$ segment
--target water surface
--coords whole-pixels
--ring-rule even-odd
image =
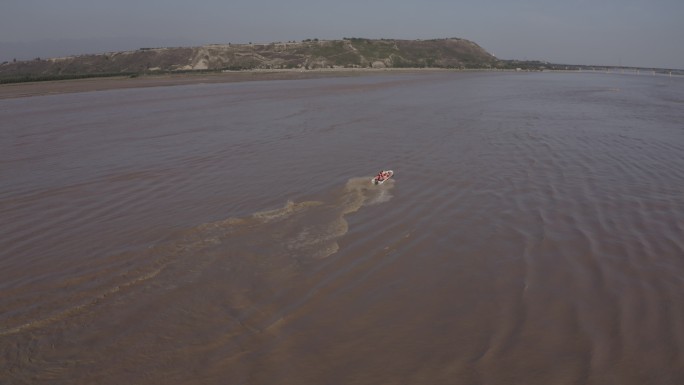
[[[684,82],[678,78],[600,74],[519,73],[435,73],[368,76],[355,78],[211,84],[95,92],[0,100],[0,384],[132,383],[333,384],[684,384]],[[382,168],[393,168],[396,177],[381,186],[370,185],[370,177]]]

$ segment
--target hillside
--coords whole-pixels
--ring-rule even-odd
[[[475,43],[467,40],[455,38],[427,40],[377,40],[354,38],[339,40],[307,40],[299,42],[260,44],[233,44],[178,48],[144,48],[134,51],[45,59],[37,59],[29,61],[5,62],[0,65],[0,80],[11,81],[56,79],[61,78],[164,72],[272,69],[364,68],[421,68],[426,67],[449,68],[488,68],[496,65],[498,60]]]

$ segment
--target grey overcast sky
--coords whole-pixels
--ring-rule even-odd
[[[360,0],[331,1],[321,0],[106,0],[0,0],[0,61],[135,49],[142,47],[183,46],[216,43],[238,43],[301,40],[309,38],[338,39],[345,37],[420,39],[458,37],[471,40],[501,59],[540,60],[567,64],[616,65],[684,69],[684,0]]]

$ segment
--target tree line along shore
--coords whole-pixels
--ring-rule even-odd
[[[327,40],[309,39],[299,42],[279,42],[263,44],[216,44],[194,47],[141,48],[137,50],[55,58],[20,61],[14,60],[0,63],[0,84],[53,81],[98,78],[127,78],[167,76],[208,75],[239,72],[343,71],[373,69],[389,70],[394,69],[414,70],[419,69],[499,70],[538,71],[542,70],[601,71],[640,71],[624,67],[610,67],[579,65],[555,64],[539,61],[500,60],[472,41],[457,38],[414,40],[344,38],[340,40]],[[659,69],[643,69],[655,73],[683,75],[682,71]]]

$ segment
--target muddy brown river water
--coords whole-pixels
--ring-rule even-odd
[[[584,73],[430,73],[141,88],[30,97],[0,100],[0,384],[620,384],[684,384],[684,78]],[[369,181],[383,167],[395,170],[395,177],[379,187]]]

